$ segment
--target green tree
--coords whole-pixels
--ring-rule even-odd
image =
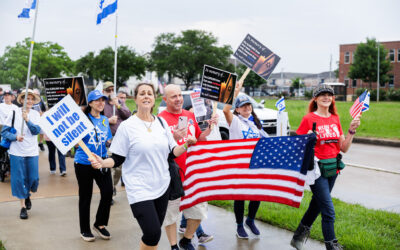
[[[248,86],[252,88],[254,88],[258,87],[263,84],[267,82],[266,80],[259,76],[253,71],[251,70],[250,72],[245,79],[243,85],[244,87]],[[236,68],[236,72],[238,75],[238,79],[236,80],[239,80],[242,75],[243,75],[247,68],[245,65],[241,64],[237,67]]]
[[[35,75],[41,79],[48,78],[58,77],[62,74],[70,74],[73,69],[73,63],[65,51],[63,47],[56,43],[48,42],[36,42],[34,45],[31,68],[31,76]],[[7,83],[11,84],[13,88],[19,88],[25,86],[29,61],[30,39],[26,38],[23,42],[17,42],[15,46],[7,46],[4,53],[0,58],[0,83]]]
[[[199,78],[203,71],[203,67],[205,64],[225,70],[233,72],[234,66],[228,62],[229,57],[232,53],[232,49],[228,44],[221,47],[217,46],[218,39],[208,32],[197,30],[187,30],[178,35],[171,33],[164,33],[156,37],[155,42],[153,45],[154,49],[151,53],[150,68],[156,71],[158,75],[162,75],[166,73],[171,76],[181,78],[184,82],[187,90],[194,81]]]
[[[367,38],[367,43],[360,43],[355,51],[353,64],[351,64],[348,76],[352,79],[361,79],[365,82],[369,82],[369,88],[372,89],[372,82],[377,82],[377,62],[378,46],[376,41],[373,37],[372,39]],[[384,45],[379,44],[380,55],[379,58],[380,63],[379,72],[380,82],[388,82],[388,77],[387,73],[391,70],[391,66],[390,62],[387,58],[387,50],[382,46]]]
[[[91,77],[97,80],[109,81],[113,81],[114,77],[114,50],[110,47],[106,47],[100,51],[96,57],[94,52],[90,52],[76,61],[76,65],[75,69],[76,73],[81,73],[88,77]],[[117,86],[121,86],[123,82],[127,81],[132,76],[140,77],[144,76],[146,67],[146,61],[144,57],[137,55],[134,50],[127,46],[119,46],[117,56]]]

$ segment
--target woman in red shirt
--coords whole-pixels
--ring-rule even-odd
[[[347,152],[352,142],[356,130],[360,124],[360,115],[351,121],[347,136],[344,136],[335,105],[334,91],[329,85],[321,84],[313,90],[313,97],[309,105],[309,113],[304,116],[298,129],[296,134],[305,134],[312,133],[313,123],[316,123],[316,127],[317,141],[315,147],[315,156],[320,160],[336,158],[340,151]],[[308,237],[313,223],[320,212],[322,219],[322,227],[325,243],[327,249],[342,249],[336,238],[334,230],[335,213],[332,199],[330,194],[338,174],[335,174],[329,177],[320,176],[310,188],[313,194],[312,199],[309,206],[292,238],[291,245],[298,250],[303,248],[305,241]]]

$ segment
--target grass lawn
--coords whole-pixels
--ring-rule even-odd
[[[336,235],[340,243],[347,249],[400,249],[400,214],[393,213],[365,208],[359,205],[348,204],[337,199],[333,199],[336,214],[335,229]],[[291,231],[295,231],[311,200],[311,192],[306,191],[299,209],[280,204],[262,202],[257,214],[257,219],[265,222]],[[313,225],[311,232],[311,238],[323,241],[323,237],[321,229],[321,217],[319,216]],[[233,211],[233,201],[212,201],[208,203]],[[231,227],[236,226],[233,220]],[[288,240],[287,245],[291,243]]]

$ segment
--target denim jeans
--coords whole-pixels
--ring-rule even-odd
[[[301,223],[306,226],[310,227],[318,216],[320,212],[321,214],[322,221],[321,221],[324,238],[325,241],[330,241],[336,239],[334,229],[335,213],[333,204],[332,199],[330,194],[336,180],[337,175],[332,177],[326,178],[322,176],[315,180],[315,184],[310,186],[311,190],[313,194],[309,207],[302,219]]]
[[[56,169],[56,166],[55,153],[57,150],[58,156],[59,165],[60,169],[60,173],[66,171],[66,168],[65,157],[56,147],[51,141],[46,141],[46,143],[48,147],[49,152],[48,154],[48,158],[50,166],[50,170],[53,171],[57,170]]]
[[[182,218],[181,220],[180,227],[185,228],[186,228],[187,224],[187,220],[182,213]],[[201,225],[200,223],[196,231],[197,238],[198,237],[200,237],[204,232]]]

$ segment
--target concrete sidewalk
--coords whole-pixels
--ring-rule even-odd
[[[36,249],[40,250],[67,249],[138,249],[141,236],[141,231],[131,212],[124,190],[114,197],[115,203],[112,207],[108,229],[112,235],[112,239],[108,241],[103,240],[96,236],[96,242],[84,242],[79,235],[78,196],[57,197],[36,199],[32,200],[32,208],[29,212],[29,220],[19,220],[19,201],[0,203],[0,237],[7,250],[20,249]],[[256,222],[261,232],[261,237],[257,239],[253,237],[248,240],[239,240],[235,235],[235,221],[233,213],[213,206],[209,206],[209,217],[203,224],[204,230],[214,236],[214,240],[202,246],[198,246],[197,239],[193,240],[198,249],[221,250],[221,249],[238,250],[292,249],[289,244],[292,236],[292,232],[274,227],[262,222]],[[324,249],[324,245],[319,242],[309,239],[306,244],[307,249]],[[93,198],[91,210],[92,224],[99,201],[99,194],[95,194]],[[169,244],[164,229],[158,249],[169,250]]]

